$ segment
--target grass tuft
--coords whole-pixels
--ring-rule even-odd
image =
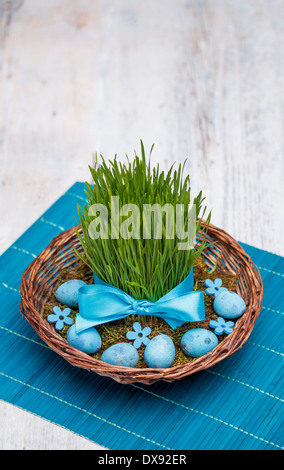
[[[84,253],[83,257],[77,253],[100,278],[110,284],[121,289],[136,299],[146,299],[152,301],[156,301],[184,280],[192,267],[207,245],[204,237],[210,221],[211,213],[207,216],[204,229],[199,233],[201,242],[198,248],[187,250],[178,250],[177,245],[182,240],[176,229],[176,217],[174,221],[174,237],[169,239],[166,235],[167,220],[166,213],[162,213],[162,238],[154,238],[154,216],[152,212],[152,223],[146,227],[151,235],[149,239],[143,237],[144,221],[141,215],[139,222],[139,227],[135,226],[135,234],[139,233],[140,238],[124,238],[117,232],[117,240],[111,237],[114,232],[112,222],[114,215],[112,211],[112,196],[119,196],[120,207],[126,204],[135,204],[139,209],[139,213],[143,215],[143,204],[158,204],[162,207],[166,204],[171,204],[175,209],[179,203],[184,206],[184,227],[187,232],[190,210],[194,203],[196,210],[196,215],[195,219],[196,231],[200,231],[201,221],[205,216],[207,208],[203,206],[204,198],[201,191],[192,199],[189,176],[183,176],[185,163],[178,165],[176,169],[172,166],[168,172],[161,171],[158,164],[153,170],[150,163],[152,149],[147,163],[144,148],[141,140],[141,156],[135,155],[133,161],[125,164],[118,161],[117,156],[107,164],[102,155],[100,165],[97,160],[95,166],[89,168],[93,179],[93,184],[86,183],[86,192],[88,199],[88,203],[82,207],[78,204],[78,212],[83,235],[78,234]],[[96,220],[99,214],[90,211],[90,207],[98,203],[104,205],[107,209],[109,216],[104,238],[92,239],[89,232],[90,224]],[[120,215],[120,224],[131,218],[131,214]],[[130,222],[126,233],[133,233],[134,227]]]

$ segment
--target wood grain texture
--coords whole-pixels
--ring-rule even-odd
[[[63,193],[77,180],[89,179],[87,166],[97,151],[110,158],[117,152],[122,158],[139,147],[141,137],[148,149],[155,142],[153,162],[167,168],[174,162],[188,158],[187,169],[191,175],[193,191],[203,190],[214,224],[223,228],[236,239],[284,256],[283,166],[283,133],[284,7],[283,0],[147,0],[140,2],[133,0],[44,0],[0,0],[0,210],[1,218],[0,251],[5,249]],[[11,405],[1,404],[1,424],[9,436]],[[40,445],[52,448],[56,441],[51,437]]]
[[[0,435],[0,450],[92,450],[103,450],[104,448],[68,430],[19,408],[0,400],[0,414],[1,418]]]

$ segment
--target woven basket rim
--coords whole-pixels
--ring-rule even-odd
[[[35,258],[22,275],[22,280],[20,289],[21,297],[20,311],[47,345],[73,365],[93,371],[101,375],[108,376],[121,383],[129,383],[138,382],[146,384],[151,384],[159,380],[169,381],[178,380],[193,373],[209,368],[236,352],[244,345],[252,331],[256,320],[260,312],[263,294],[263,286],[259,270],[238,242],[225,231],[210,223],[207,235],[216,242],[216,250],[224,245],[230,254],[238,258],[242,265],[242,275],[251,293],[250,297],[246,299],[247,303],[246,311],[236,322],[233,332],[224,339],[210,352],[190,362],[163,369],[148,368],[133,368],[110,365],[71,346],[42,316],[36,303],[37,298],[34,294],[43,275],[46,267],[58,252],[67,246],[68,253],[74,253],[74,246],[78,241],[75,229],[80,230],[79,226],[71,228],[57,235],[43,251]],[[235,272],[233,268],[236,263],[230,256],[227,260],[228,271]],[[54,283],[61,271],[60,264],[65,258],[61,254],[56,260],[59,265],[58,275],[53,279]],[[212,255],[204,253],[206,259],[212,262]],[[46,278],[46,282],[50,281],[53,275]],[[237,292],[242,285],[240,281]],[[201,228],[205,222],[202,221]]]

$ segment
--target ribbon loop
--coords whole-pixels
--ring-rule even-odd
[[[135,299],[125,292],[102,281],[95,275],[95,285],[86,285],[81,287],[78,292],[79,313],[77,314],[75,324],[76,332],[79,333],[91,327],[101,324],[122,319],[132,314],[136,314],[154,316],[162,318],[173,328],[180,326],[187,322],[197,321],[201,321],[205,320],[204,291],[192,291],[194,283],[192,268],[190,272],[185,280],[165,295],[155,302],[151,302],[145,299],[139,300]]]

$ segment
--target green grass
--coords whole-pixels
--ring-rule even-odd
[[[101,163],[96,162],[95,166],[90,168],[94,184],[86,183],[86,192],[89,203],[82,207],[78,205],[79,221],[83,232],[83,236],[77,233],[84,251],[84,256],[77,254],[104,281],[123,290],[137,299],[157,300],[185,279],[195,262],[206,247],[206,242],[204,238],[210,219],[211,214],[207,215],[204,229],[200,230],[201,220],[205,215],[207,206],[203,207],[204,198],[201,191],[196,197],[191,197],[190,178],[183,175],[185,164],[179,164],[175,170],[174,164],[168,172],[161,171],[158,165],[152,169],[150,160],[153,145],[147,162],[144,147],[141,140],[141,156],[135,154],[132,162],[128,159],[127,165],[117,160],[117,156],[107,164],[101,155]],[[150,240],[143,238],[142,216],[139,227],[135,226],[141,237],[137,239],[132,238],[126,239],[120,236],[116,239],[111,239],[111,218],[109,218],[105,233],[108,238],[104,239],[100,238],[92,239],[88,231],[90,223],[96,219],[96,214],[90,214],[89,210],[92,205],[98,203],[103,204],[111,214],[111,196],[119,196],[120,206],[131,203],[138,206],[142,215],[143,209],[143,204],[171,204],[175,207],[179,204],[183,204],[185,209],[185,228],[188,228],[188,212],[194,203],[196,210],[196,231],[200,231],[201,241],[198,249],[184,250],[177,250],[179,238],[176,232],[175,222],[174,238],[169,240],[166,236],[166,215],[163,213],[163,227],[162,238],[154,240],[154,223],[147,227],[151,236]],[[126,221],[130,214],[120,217],[120,222]],[[129,226],[130,232],[134,227]]]

